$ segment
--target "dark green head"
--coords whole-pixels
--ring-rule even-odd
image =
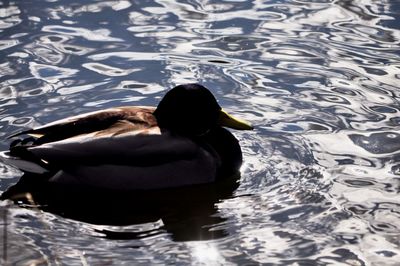
[[[203,86],[198,84],[183,84],[175,87],[169,91],[165,95],[158,105],[154,113],[160,128],[169,130],[176,133],[189,136],[197,136],[205,134],[210,130],[218,126],[226,126],[238,129],[251,129],[251,126],[242,121],[237,120],[225,113],[220,106],[211,92]]]

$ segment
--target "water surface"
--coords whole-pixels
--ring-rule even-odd
[[[30,263],[78,265],[160,264],[321,265],[396,265],[400,260],[400,136],[399,131],[400,27],[400,2],[393,0],[368,0],[166,1],[64,1],[0,1],[0,149],[7,149],[9,142],[5,137],[16,131],[83,112],[121,105],[156,105],[167,89],[182,83],[199,82],[211,89],[225,109],[252,122],[257,129],[251,132],[233,132],[241,142],[245,158],[239,183],[215,197],[200,189],[180,208],[173,204],[156,217],[123,225],[107,225],[67,218],[62,215],[2,202],[1,209],[7,212],[7,263],[22,265]],[[1,163],[0,191],[4,191],[19,180],[21,173]]]

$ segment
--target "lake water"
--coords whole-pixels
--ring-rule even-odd
[[[178,1],[157,0],[135,1],[108,1],[24,0],[20,1],[0,1],[0,149],[7,150],[9,143],[6,137],[16,131],[83,112],[121,105],[156,105],[167,89],[181,83],[198,82],[210,88],[226,110],[251,122],[257,128],[251,132],[234,132],[243,147],[244,162],[238,184],[227,184],[222,194],[216,187],[178,193],[179,201],[169,204],[163,212],[143,214],[129,205],[99,203],[98,210],[106,214],[114,207],[130,212],[136,220],[117,226],[95,219],[83,220],[66,214],[21,207],[9,202],[1,202],[2,221],[0,234],[2,258],[11,265],[46,264],[77,265],[188,264],[199,265],[399,265],[400,259],[400,45],[400,0],[354,0]],[[4,191],[19,180],[21,172],[1,163],[0,191]],[[209,190],[219,192],[210,197]]]

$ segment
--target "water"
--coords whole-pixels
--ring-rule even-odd
[[[169,206],[168,211],[147,221],[138,221],[125,225],[107,225],[67,218],[51,212],[2,203],[1,210],[7,212],[6,258],[9,264],[25,265],[29,263],[78,265],[183,264],[206,265],[218,264],[313,265],[398,265],[400,258],[400,167],[399,139],[400,3],[396,0],[379,0],[180,1],[2,1],[0,9],[0,149],[7,149],[9,142],[4,138],[19,129],[35,126],[74,114],[119,105],[156,105],[166,89],[182,83],[199,82],[210,88],[225,108],[235,115],[251,121],[257,129],[251,132],[233,132],[241,142],[245,158],[239,183],[222,196],[210,197],[202,190],[197,194],[189,194],[188,204]],[[1,163],[0,191],[4,191],[19,180],[21,173]]]

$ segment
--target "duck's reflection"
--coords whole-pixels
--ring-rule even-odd
[[[32,206],[32,203],[40,209],[68,218],[97,225],[109,225],[120,226],[147,223],[162,220],[164,229],[169,233],[174,241],[208,240],[226,236],[226,232],[222,230],[210,230],[210,226],[218,224],[226,220],[217,214],[216,203],[224,199],[231,197],[233,192],[238,186],[239,175],[221,180],[216,183],[171,189],[126,192],[97,190],[56,185],[38,181],[39,176],[25,174],[16,184],[3,193],[0,199],[10,199],[22,206]],[[106,238],[115,239],[135,239],[143,237],[143,232],[117,232],[106,229],[99,230]]]

